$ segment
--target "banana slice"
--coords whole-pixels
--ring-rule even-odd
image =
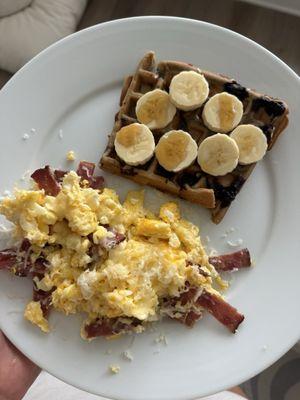
[[[203,110],[202,117],[205,125],[211,130],[215,132],[227,133],[234,129],[239,123],[243,115],[243,104],[237,97],[232,95],[224,92],[212,96],[205,105]]]
[[[193,163],[197,156],[197,144],[190,134],[184,131],[180,130],[173,130],[164,134],[160,139],[156,147],[155,152],[156,157],[160,165],[168,171],[177,172],[187,167]]]
[[[239,150],[239,164],[250,164],[261,160],[264,156],[267,150],[268,145],[267,140],[265,135],[261,129],[255,126],[250,124],[241,125],[234,129],[230,136],[237,143]]]
[[[234,170],[238,163],[239,153],[239,149],[235,141],[227,135],[218,133],[207,138],[203,140],[199,147],[198,152],[198,158],[197,160],[202,170],[207,173],[214,176],[222,176]]]
[[[209,88],[208,83],[203,75],[194,71],[184,71],[174,76],[170,84],[169,92],[171,100],[176,107],[181,110],[188,111],[193,110],[199,107],[204,103],[208,96],[209,92]]]
[[[148,127],[142,124],[137,123],[133,123],[120,129],[116,134],[114,143],[116,152],[119,157],[127,164],[133,166],[145,164],[154,154],[155,144],[154,138],[152,133]]]
[[[148,92],[141,97],[137,102],[136,107],[136,115],[139,122],[146,125],[151,129],[159,129],[163,128],[169,124],[173,119],[176,113],[176,107],[171,103],[169,94],[164,91],[159,89],[155,89],[155,90]]]

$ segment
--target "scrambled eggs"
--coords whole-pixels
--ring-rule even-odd
[[[41,278],[34,276],[34,282],[38,290],[52,292],[51,303],[55,309],[66,314],[82,312],[87,313],[87,321],[92,321],[98,318],[134,317],[143,322],[158,320],[160,314],[159,305],[161,299],[179,296],[186,283],[212,291],[212,277],[218,277],[205,252],[200,240],[198,229],[195,225],[181,218],[177,203],[169,202],[160,207],[159,215],[155,215],[145,208],[143,192],[129,192],[125,201],[122,205],[115,191],[111,189],[96,190],[80,184],[80,177],[73,171],[64,176],[60,191],[56,197],[47,195],[36,187],[31,190],[16,190],[13,198],[5,198],[0,205],[0,213],[15,224],[16,238],[30,240],[32,262],[42,255],[49,265]],[[50,330],[47,318],[43,314],[39,301],[31,301],[26,308],[25,317],[46,332]],[[114,242],[116,232],[122,236],[122,240]],[[199,274],[199,265],[210,273]]]

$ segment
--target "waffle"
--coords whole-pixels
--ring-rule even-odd
[[[199,71],[199,69],[191,64],[173,61],[162,61],[157,64],[153,52],[148,52],[141,60],[134,75],[125,79],[120,99],[120,109],[115,118],[115,123],[105,151],[100,161],[100,168],[132,180],[140,184],[152,186],[164,192],[170,193],[210,209],[213,223],[218,223],[222,220],[230,205],[252,172],[256,164],[238,165],[232,172],[225,175],[216,177],[203,172],[196,161],[189,167],[179,172],[169,172],[159,165],[155,156],[143,166],[127,166],[117,155],[114,148],[114,143],[116,132],[126,125],[137,122],[135,111],[136,102],[144,93],[158,88],[168,91],[172,77],[182,71]],[[209,97],[224,91],[234,95],[242,101],[244,108],[241,124],[253,124],[261,128],[265,134],[268,142],[268,151],[272,148],[281,132],[285,129],[288,123],[288,108],[286,104],[279,100],[259,93],[251,89],[245,88],[232,79],[222,75],[206,71],[201,71],[210,85]],[[162,129],[152,130],[156,144],[161,136],[168,131],[174,129],[180,129],[189,132],[198,145],[207,137],[215,133],[208,129],[202,121],[202,107],[188,112],[178,110],[171,123]]]

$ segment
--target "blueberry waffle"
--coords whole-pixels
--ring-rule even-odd
[[[120,99],[120,109],[115,118],[115,123],[106,148],[100,162],[101,168],[110,172],[130,179],[140,184],[149,185],[182,198],[201,205],[211,210],[212,219],[214,223],[219,223],[223,218],[230,205],[254,169],[256,162],[245,164],[239,162],[233,170],[221,176],[216,176],[204,171],[196,160],[187,167],[177,172],[167,170],[157,161],[157,157],[153,156],[142,165],[129,165],[118,156],[115,147],[115,140],[117,132],[122,128],[128,125],[139,122],[136,113],[136,106],[138,101],[143,95],[156,89],[160,89],[169,93],[172,78],[183,71],[193,71],[199,74],[200,69],[190,64],[174,61],[163,61],[156,63],[154,52],[148,52],[141,60],[134,75],[125,79]],[[242,104],[242,112],[239,124],[250,124],[260,128],[266,139],[266,149],[270,151],[281,132],[285,129],[288,123],[288,107],[284,102],[242,86],[234,80],[219,74],[206,71],[200,71],[207,81],[209,89],[208,96],[209,101],[215,95],[226,92],[238,99]],[[181,130],[189,133],[198,146],[207,138],[218,132],[209,128],[203,119],[203,109],[208,102],[191,111],[176,108],[170,122],[162,128],[158,127],[151,128],[156,146],[163,134],[173,130]]]

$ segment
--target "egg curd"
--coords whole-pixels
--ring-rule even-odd
[[[210,263],[200,240],[198,228],[190,222],[181,218],[180,211],[176,203],[170,202],[164,204],[160,207],[159,214],[155,215],[144,207],[144,191],[133,191],[129,192],[123,205],[114,190],[107,188],[97,190],[83,185],[78,175],[72,171],[65,175],[61,184],[61,189],[57,196],[47,195],[34,184],[32,190],[15,190],[14,196],[3,200],[0,204],[0,213],[14,224],[16,238],[20,240],[27,239],[30,243],[30,249],[27,253],[31,264],[42,259],[45,267],[42,274],[33,274],[35,291],[40,294],[50,293],[49,306],[66,314],[85,313],[86,319],[84,325],[103,318],[125,321],[129,318],[140,321],[137,331],[143,330],[146,322],[158,320],[161,315],[160,304],[167,299],[178,297],[187,284],[213,292],[212,283],[215,279],[222,284],[218,274]],[[48,332],[50,327],[42,300],[35,299],[28,304],[25,311],[25,318],[40,327],[42,331]],[[201,265],[202,273],[198,272]],[[86,337],[83,329],[82,336]]]

